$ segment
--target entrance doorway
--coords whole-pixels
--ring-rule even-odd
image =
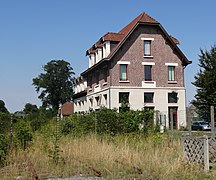
[[[177,120],[178,114],[177,115],[178,108],[176,107],[170,107],[168,108],[169,114],[169,127],[171,130],[171,112],[172,110],[173,118],[173,129],[177,129],[178,127],[178,118]]]

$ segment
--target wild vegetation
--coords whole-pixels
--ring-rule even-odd
[[[161,134],[158,132],[158,128],[153,125],[153,111],[146,110],[138,111],[123,111],[119,113],[115,110],[103,108],[98,111],[94,111],[84,114],[75,114],[57,123],[56,117],[51,110],[40,109],[21,118],[13,117],[13,132],[12,145],[10,142],[10,128],[4,128],[8,131],[1,132],[0,141],[1,147],[0,151],[1,163],[0,176],[4,179],[13,179],[18,176],[22,179],[28,179],[34,172],[39,178],[52,177],[89,176],[101,176],[105,179],[201,179],[205,178],[210,179],[216,177],[211,173],[205,174],[198,165],[189,164],[183,159],[182,148],[179,139],[175,139],[174,141],[170,141],[169,133]]]

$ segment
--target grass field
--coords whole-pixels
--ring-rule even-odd
[[[204,173],[200,166],[186,163],[183,158],[183,154],[181,144],[179,140],[175,140],[171,143],[168,135],[164,135],[158,134],[152,135],[147,138],[142,135],[123,135],[111,136],[105,135],[101,136],[92,134],[78,137],[68,136],[60,137],[57,144],[55,144],[55,138],[51,135],[46,135],[38,134],[34,136],[33,143],[28,150],[24,152],[21,150],[12,150],[8,159],[8,165],[0,171],[2,179],[12,179],[19,176],[23,179],[31,179],[30,169],[33,167],[39,178],[50,177],[67,177],[75,175],[78,176],[101,176],[105,179],[150,179],[154,180],[160,179],[164,180],[183,179],[216,179],[214,172]]]

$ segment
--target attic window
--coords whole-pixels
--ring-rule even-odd
[[[151,41],[147,40],[144,40],[144,56],[151,56]]]
[[[152,41],[155,39],[153,38],[141,38],[142,41],[143,39],[143,45],[144,43],[143,47],[144,45],[144,57],[153,57],[152,54]]]

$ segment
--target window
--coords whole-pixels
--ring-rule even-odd
[[[145,93],[144,94],[144,103],[153,103],[153,101],[154,93],[152,92],[147,92]]]
[[[150,106],[146,106],[143,108],[150,111],[154,111],[155,107],[150,107],[152,106],[148,107]]]
[[[168,93],[168,103],[177,103],[178,99],[177,95],[179,94],[175,92],[171,92],[173,93]]]
[[[151,56],[151,40],[144,40],[144,56]]]
[[[104,104],[107,105],[107,94],[102,95],[104,96],[104,102],[105,100]]]
[[[126,81],[127,79],[127,64],[120,64],[120,80],[122,81]]]
[[[129,103],[129,92],[119,92],[119,103]]]
[[[168,81],[175,81],[175,66],[168,66]]]
[[[101,104],[101,96],[99,96],[95,97],[95,98],[97,106],[100,106]]]
[[[93,107],[93,99],[91,99],[93,98],[89,99],[90,103],[90,107]]]
[[[152,75],[151,71],[152,67],[151,65],[144,65],[144,69],[145,77],[144,76],[145,80],[146,81],[152,81]]]

